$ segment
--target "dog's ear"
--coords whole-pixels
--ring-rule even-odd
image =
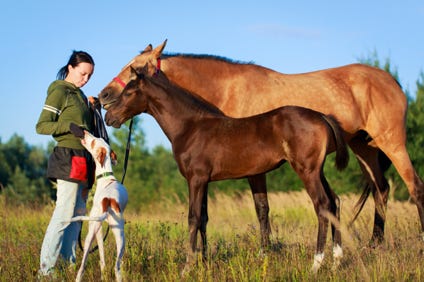
[[[98,161],[101,165],[101,167],[104,167],[104,163],[106,156],[107,152],[105,148],[104,147],[100,147],[98,150],[97,161],[98,159]]]
[[[116,165],[117,163],[117,157],[116,153],[112,150],[111,149],[110,156],[112,165]]]

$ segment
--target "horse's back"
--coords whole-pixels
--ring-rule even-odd
[[[246,70],[243,75],[231,78],[233,87],[226,90],[223,95],[227,97],[219,106],[227,115],[237,117],[248,116],[268,111],[286,105],[292,105],[304,107],[337,117],[346,132],[354,133],[360,129],[367,129],[367,122],[375,122],[392,115],[403,116],[407,107],[406,97],[396,80],[387,72],[373,67],[361,64],[353,64],[340,67],[299,74],[284,74],[253,65],[243,66]]]

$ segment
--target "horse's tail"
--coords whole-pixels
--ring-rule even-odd
[[[336,146],[336,158],[335,163],[338,170],[342,170],[346,168],[348,164],[349,160],[349,155],[346,142],[345,141],[343,137],[342,130],[340,125],[336,118],[330,115],[322,115],[322,116],[327,123],[331,129],[333,133]]]
[[[350,223],[351,225],[356,220],[363,208],[368,198],[371,193],[375,193],[376,188],[375,185],[371,182],[367,181],[364,186],[364,189],[358,201],[355,205],[354,210],[355,208],[355,214],[353,218]],[[379,165],[383,174],[388,170],[391,164],[391,161],[383,151],[379,150],[378,153],[378,159]]]

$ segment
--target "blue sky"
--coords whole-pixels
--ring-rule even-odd
[[[140,51],[150,43],[155,46],[168,39],[165,51],[220,55],[236,60],[252,62],[285,73],[298,73],[339,66],[356,62],[376,51],[381,60],[388,58],[398,71],[402,85],[414,94],[416,89],[416,82],[424,68],[424,2],[416,0],[392,1],[367,0],[345,1],[284,1],[278,0],[246,1],[131,1],[87,0],[61,1],[10,1],[3,1],[0,13],[0,83],[1,87],[0,136],[2,143],[7,142],[14,133],[21,135],[31,145],[46,145],[53,138],[35,133],[35,125],[45,100],[47,87],[55,79],[58,69],[65,64],[73,50],[86,50],[93,56],[96,64],[94,75],[90,81],[83,89],[86,95],[97,96],[100,90]],[[141,122],[149,148],[159,144],[169,147],[169,143],[154,120],[146,115]]]

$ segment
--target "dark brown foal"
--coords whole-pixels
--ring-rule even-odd
[[[230,118],[223,114],[219,109],[177,86],[170,83],[161,71],[151,77],[145,75],[145,69],[133,71],[134,80],[130,81],[117,101],[108,109],[105,119],[107,124],[117,127],[133,116],[145,112],[153,116],[171,142],[174,155],[181,173],[186,178],[189,188],[189,211],[188,215],[190,244],[187,259],[188,268],[195,260],[198,231],[201,236],[201,247],[204,258],[206,254],[207,196],[208,183],[212,181],[247,177],[250,183],[256,181],[263,181],[265,174],[287,161],[299,176],[312,200],[319,221],[317,246],[312,271],[317,271],[323,261],[326,238],[330,215],[339,221],[340,217],[339,207],[339,199],[331,189],[323,173],[324,162],[327,154],[336,150],[336,164],[339,169],[346,167],[348,159],[347,148],[337,121],[333,118],[309,109],[291,106],[276,109],[266,113],[246,118]],[[338,264],[342,255],[340,231],[332,223],[335,264]],[[262,190],[266,194],[266,186]]]

